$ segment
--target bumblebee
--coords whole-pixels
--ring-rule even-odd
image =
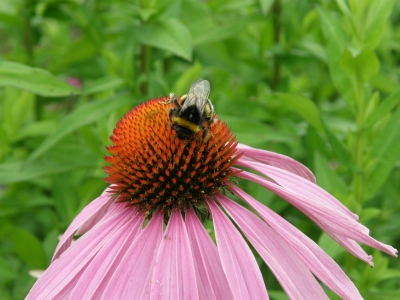
[[[208,126],[212,124],[214,119],[214,109],[212,103],[208,97],[210,93],[210,83],[206,80],[196,80],[191,86],[187,95],[182,96],[179,100],[173,93],[170,94],[170,98],[165,104],[171,103],[175,106],[169,109],[168,116],[171,121],[171,125],[176,131],[177,137],[182,140],[187,140],[193,138],[196,134],[202,130],[204,130],[204,137],[206,137],[208,133]]]

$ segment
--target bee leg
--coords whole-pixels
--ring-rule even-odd
[[[209,139],[210,135],[209,130],[205,128],[203,128],[203,134],[201,135],[203,135],[202,139],[203,137],[203,142],[205,142]]]
[[[168,101],[167,99],[165,102],[161,101],[158,103],[164,104],[168,104],[173,103],[178,100],[177,99],[177,98],[173,92],[172,91],[169,95]]]
[[[170,108],[168,112],[168,116],[171,121],[173,116],[174,116],[176,109],[177,108]]]

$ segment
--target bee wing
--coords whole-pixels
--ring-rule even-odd
[[[208,97],[210,93],[210,83],[206,80],[197,79],[191,86],[188,93],[187,98],[185,101],[184,106],[187,106],[196,105],[199,109],[201,113],[203,112],[208,100]]]

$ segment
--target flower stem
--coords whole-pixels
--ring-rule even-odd
[[[142,44],[140,50],[140,71],[144,78],[143,81],[140,86],[140,91],[142,95],[147,95],[148,89],[148,82],[150,75],[151,54],[151,48]]]
[[[361,206],[364,201],[365,185],[365,166],[364,159],[365,137],[363,126],[364,124],[365,102],[363,83],[362,79],[357,76],[354,81],[355,88],[356,94],[356,131],[354,137],[355,139],[353,145],[353,153],[354,161],[356,168],[353,172],[353,191],[355,203]]]
[[[281,19],[281,5],[280,0],[276,0],[273,5],[272,7],[273,21],[273,36],[274,44],[277,45],[280,43],[281,25],[280,23]],[[278,86],[280,79],[280,69],[279,58],[277,54],[274,55],[273,66],[273,76],[272,76],[270,84],[272,89],[274,89]]]

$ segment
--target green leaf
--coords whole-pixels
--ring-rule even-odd
[[[360,222],[364,224],[369,220],[375,218],[380,214],[382,213],[382,210],[378,209],[379,208],[369,207],[371,208],[367,208],[363,209],[360,215]]]
[[[15,247],[16,251],[22,260],[31,266],[36,269],[45,269],[47,265],[46,255],[40,242],[36,237],[29,232],[23,229],[15,228],[12,233],[12,237]]]
[[[177,95],[180,96],[186,94],[187,94],[191,85],[195,80],[199,78],[202,68],[201,64],[197,61],[192,65],[194,66],[191,67],[179,77],[175,84],[173,88],[173,92]]]
[[[340,253],[344,252],[344,249],[335,241],[327,234],[324,232],[323,232],[320,237],[318,241],[318,245],[330,256],[335,259]]]
[[[400,103],[400,88],[399,88],[390,95],[384,100],[382,102],[373,112],[367,119],[364,125],[366,127],[372,126],[390,112],[391,112],[394,107]]]
[[[62,220],[67,224],[71,222],[75,216],[79,205],[79,199],[77,191],[77,187],[72,184],[69,174],[63,173],[65,174],[59,174],[56,176],[52,176],[51,179],[55,207],[58,213],[58,215],[62,216]]]
[[[385,76],[382,74],[376,74],[376,75],[372,77],[369,81],[373,86],[374,87],[386,93],[392,93],[396,91],[398,84],[395,80],[392,79],[387,76]]]
[[[119,108],[132,102],[132,95],[127,95],[123,96],[116,96],[84,104],[76,109],[75,111],[63,118],[53,132],[49,134],[39,147],[35,149],[28,158],[28,160],[32,160],[38,157],[44,153],[57,143],[61,139],[78,128],[91,123],[104,117],[111,112]]]
[[[380,64],[378,59],[374,52],[368,49],[365,49],[355,57],[353,57],[349,50],[345,50],[340,60],[340,67],[347,73],[363,80],[368,81],[371,77],[379,72]]]
[[[254,18],[251,19],[247,17],[227,17],[211,18],[208,16],[206,17],[193,20],[188,24],[193,40],[193,46],[197,46],[203,44],[222,40],[233,36],[237,34],[242,31],[245,26],[251,21],[254,21]]]
[[[25,126],[18,131],[18,133],[11,138],[12,142],[16,142],[27,138],[39,136],[44,136],[48,134],[52,131],[53,131],[56,125],[55,121],[51,120],[42,120],[44,121],[40,121],[33,123],[29,124]]]
[[[47,176],[54,174],[71,171],[76,169],[85,168],[95,168],[98,164],[98,158],[93,155],[93,153],[85,153],[85,149],[79,149],[79,156],[75,153],[71,152],[61,156],[63,161],[50,159],[27,162],[9,162],[0,164],[0,184],[9,184],[15,182],[19,182]]]
[[[271,7],[274,2],[274,0],[258,0],[261,10],[261,11],[264,15],[268,13]]]
[[[0,257],[0,278],[2,278],[2,280],[13,280],[17,278],[18,277],[18,273],[13,266],[13,265],[9,260],[2,257]]]
[[[321,121],[320,113],[319,113],[318,109],[314,103],[310,99],[298,94],[278,93],[275,95],[284,102],[286,106],[292,109],[301,116],[309,123],[319,132],[324,133],[324,127]]]
[[[367,193],[368,197],[373,197],[375,194],[385,182],[394,166],[400,155],[400,109],[397,109],[386,126],[372,146],[370,159],[374,159],[377,161],[369,171],[370,176],[368,180],[367,189]]]
[[[237,138],[240,143],[246,144],[252,146],[257,146],[267,141],[269,141],[289,143],[293,140],[293,136],[286,133],[282,133],[271,127],[261,122],[256,121],[252,119],[242,118],[219,114],[219,117],[226,122],[231,129]]]
[[[335,194],[339,193],[344,196],[348,194],[348,190],[346,185],[337,173],[330,167],[327,159],[318,152],[316,152],[314,158],[314,165],[317,181],[320,186],[325,189],[329,192]]]
[[[374,290],[368,291],[368,298],[366,299],[383,300],[396,300],[400,299],[400,290],[398,289],[389,290],[385,289],[376,289],[378,290]]]
[[[69,84],[55,77],[47,71],[42,69],[30,67],[22,64],[2,60],[0,63],[0,86],[10,86],[29,91],[36,94],[47,97],[56,97],[76,95],[80,92]]]
[[[114,90],[120,87],[124,84],[124,80],[120,78],[109,76],[101,78],[100,78],[92,82],[84,87],[83,92],[84,95],[89,95],[101,92],[106,91]]]
[[[135,28],[135,33],[141,43],[161,49],[169,51],[189,61],[192,59],[192,41],[190,33],[187,27],[177,19],[168,19],[166,20],[159,20],[152,22],[146,23]]]
[[[323,33],[325,40],[328,59],[328,62],[331,78],[335,86],[346,101],[353,107],[355,102],[355,97],[350,77],[340,67],[339,62],[345,50],[348,46],[349,42],[342,27],[342,23],[330,12],[318,6],[317,10],[320,16],[320,20]]]
[[[329,127],[324,124],[325,131],[330,144],[332,149],[333,155],[339,159],[342,163],[343,164],[347,166],[351,166],[352,162],[352,159],[350,154],[344,143],[337,138],[335,134],[331,131]]]
[[[345,0],[336,0],[336,2],[342,13],[350,17],[353,17],[353,15],[350,9]]]
[[[364,40],[365,46],[371,49],[376,48],[379,44],[387,21],[393,8],[394,0],[378,0],[376,1],[372,1],[372,6],[369,2],[368,9],[369,11],[364,33]]]

